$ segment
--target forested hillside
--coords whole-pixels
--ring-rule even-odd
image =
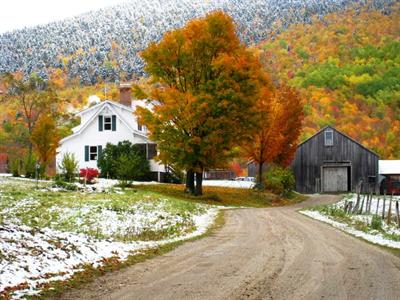
[[[390,5],[398,1],[392,0],[299,0],[294,1],[254,0],[129,0],[124,4],[91,12],[69,19],[7,33],[0,35],[0,73],[20,71],[27,73],[36,72],[43,78],[48,78],[49,69],[60,69],[68,74],[69,78],[78,78],[82,84],[94,84],[100,81],[113,82],[143,75],[143,62],[138,54],[146,48],[149,43],[160,39],[166,31],[184,26],[189,20],[202,16],[206,13],[215,10],[223,10],[234,18],[239,35],[243,41],[249,44],[257,43],[274,33],[284,29],[293,23],[306,23],[311,21],[312,16],[320,17],[332,12],[340,11],[349,6],[369,3],[373,8],[383,11],[390,11]]]
[[[315,19],[312,24],[296,24],[276,37],[261,44],[259,50],[264,64],[276,80],[285,81],[299,89],[305,101],[305,111],[306,115],[303,134],[304,140],[325,125],[333,125],[380,154],[382,158],[400,158],[400,15],[398,5],[390,15],[375,11],[361,11],[349,10],[344,13],[333,13],[320,20]]]

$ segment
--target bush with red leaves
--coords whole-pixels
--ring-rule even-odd
[[[89,184],[90,184],[94,183],[94,179],[98,177],[99,176],[99,172],[97,169],[93,168],[83,168],[85,169],[80,169],[80,177],[82,180],[83,181]]]

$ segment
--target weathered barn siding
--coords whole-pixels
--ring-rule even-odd
[[[293,171],[296,179],[296,191],[303,193],[314,193],[323,192],[323,168],[331,167],[344,168],[348,168],[348,176],[350,179],[348,186],[348,191],[354,191],[360,181],[363,180],[363,190],[369,188],[369,182],[376,179],[378,175],[378,163],[379,159],[378,155],[363,146],[354,140],[332,127],[328,126],[320,131],[315,135],[298,146],[292,166]],[[333,131],[333,146],[325,146],[325,131],[329,130]]]

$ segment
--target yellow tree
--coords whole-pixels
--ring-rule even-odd
[[[49,162],[55,155],[56,148],[58,147],[59,137],[58,131],[56,125],[54,121],[50,116],[46,114],[41,116],[32,132],[30,139],[33,145],[34,149],[40,160],[43,170],[46,171]]]
[[[50,113],[55,116],[58,112],[59,101],[51,82],[47,82],[41,78],[36,74],[32,74],[28,79],[24,78],[23,74],[5,74],[2,77],[6,90],[1,100],[12,106],[13,106],[17,113],[17,118],[21,119],[21,122],[27,130],[29,154],[32,152],[32,146],[30,138],[37,123],[42,115]]]

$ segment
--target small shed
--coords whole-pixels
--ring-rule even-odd
[[[379,160],[379,175],[383,177],[380,186],[380,190],[381,194],[385,193],[390,194],[400,194],[400,160]]]
[[[296,191],[303,193],[334,193],[355,191],[357,186],[362,182],[362,187],[364,192],[372,189],[376,192],[378,181],[378,166],[379,156],[375,153],[350,137],[331,126],[327,126],[308,139],[298,145],[293,162],[291,166],[295,176],[296,182]]]

